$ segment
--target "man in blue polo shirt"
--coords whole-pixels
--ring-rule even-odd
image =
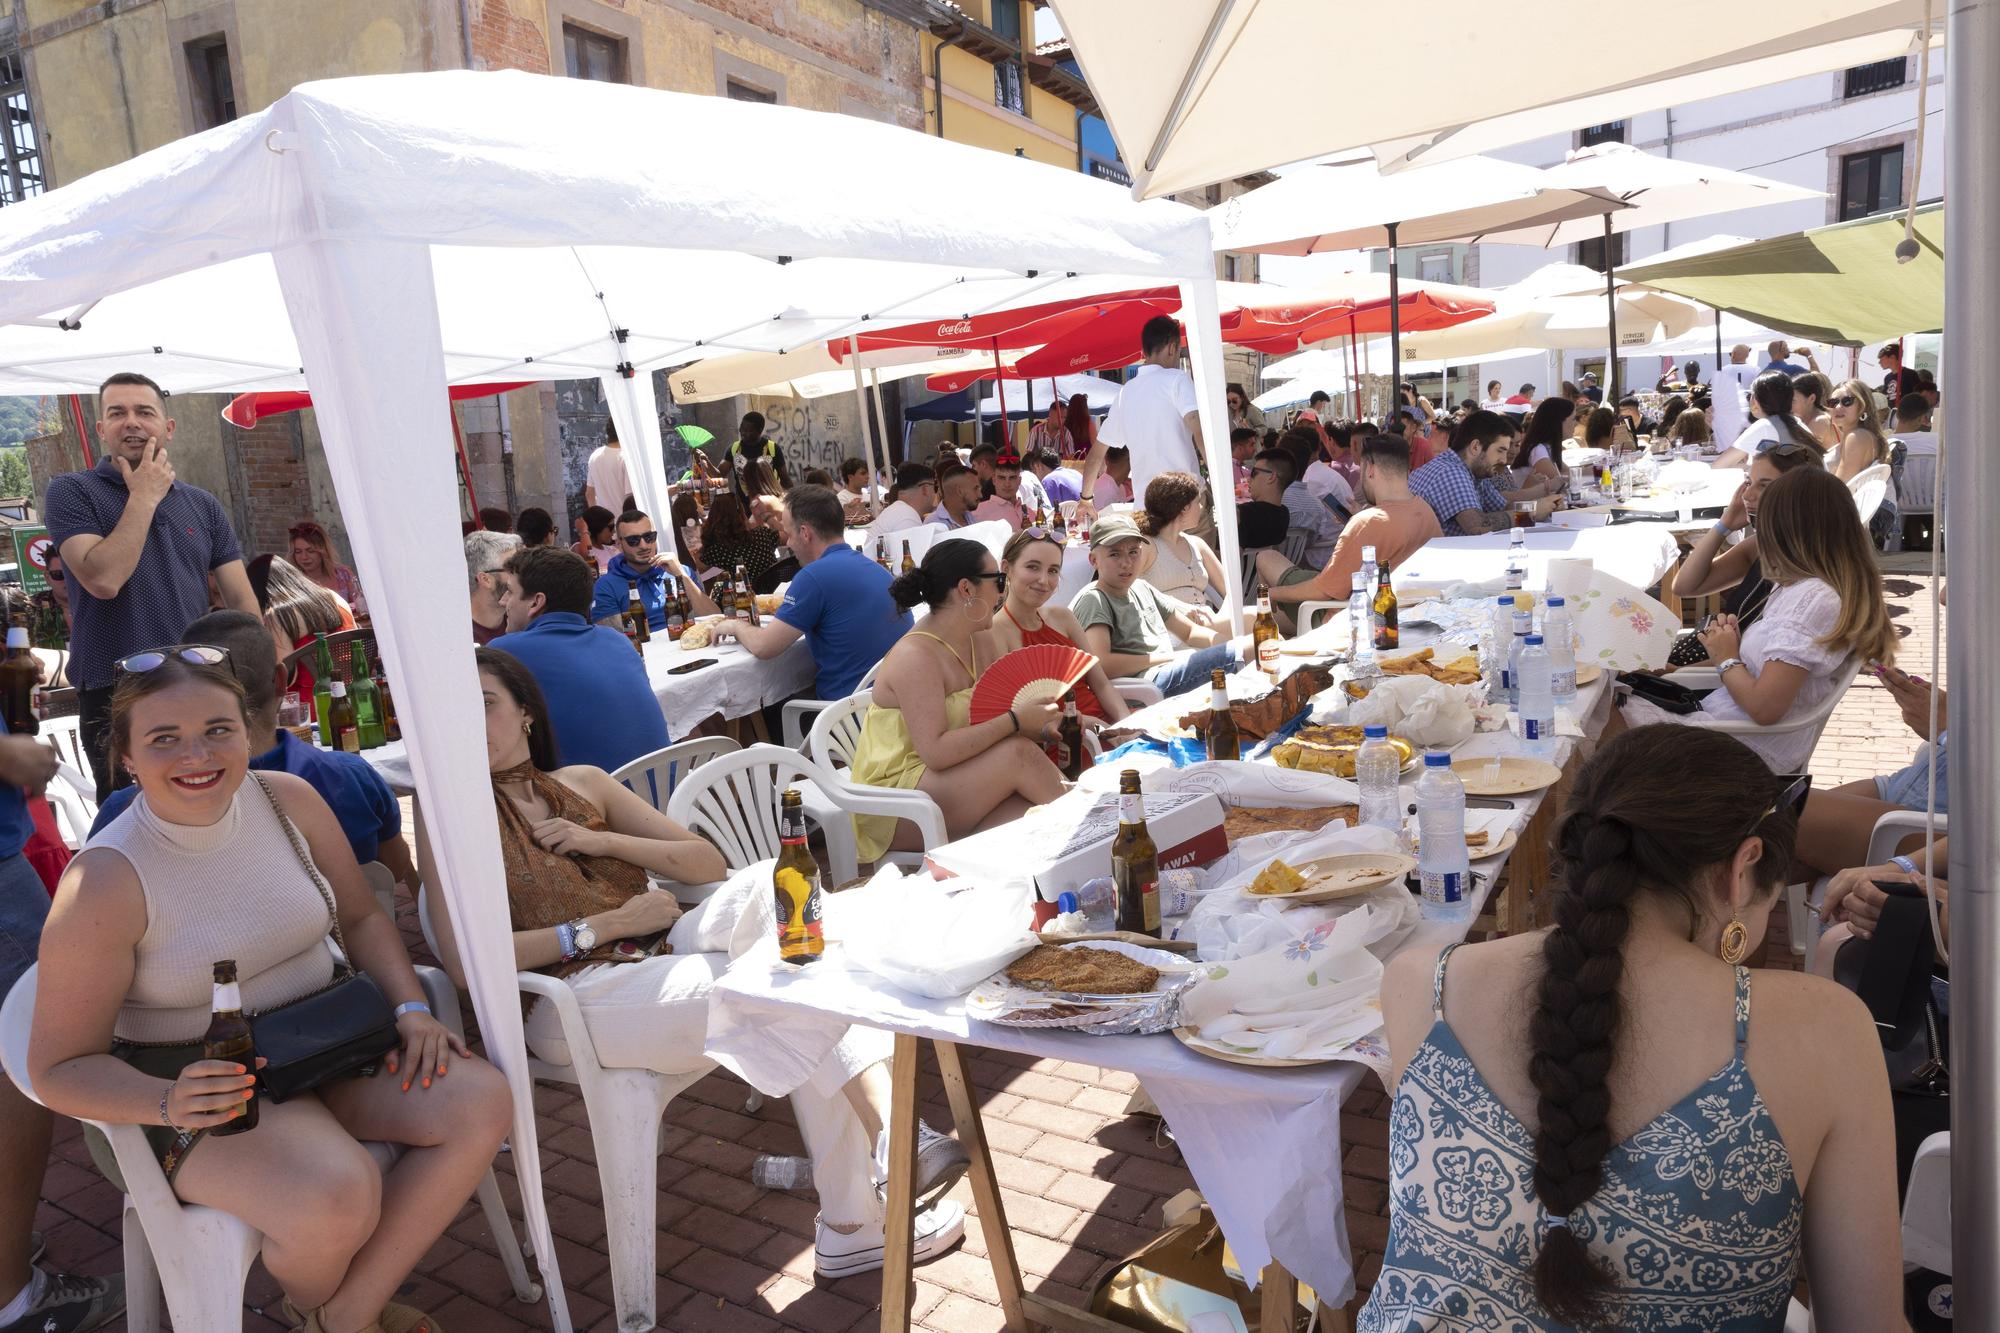
[[[696,615],[718,615],[719,607],[703,592],[698,582],[687,575],[673,554],[660,554],[658,529],[650,517],[641,511],[627,510],[617,519],[615,541],[620,551],[609,560],[605,573],[596,579],[592,603],[588,609],[589,620],[596,624],[615,623],[627,608],[631,589],[637,587],[652,631],[663,632],[668,624],[665,603],[669,576],[687,586],[691,607]]]
[[[284,680],[271,635],[258,617],[231,610],[208,613],[188,626],[183,637],[186,643],[210,645],[227,650],[231,670],[244,689],[247,731],[254,753],[248,764],[251,770],[288,772],[304,779],[323,797],[339,821],[358,863],[381,861],[401,884],[414,885],[419,881],[402,828],[401,808],[392,790],[370,764],[358,755],[323,749],[306,742],[277,726],[278,707]],[[101,807],[90,832],[94,834],[125,812],[138,793],[136,786],[113,791]]]
[[[836,701],[854,692],[863,677],[914,623],[911,615],[895,606],[888,592],[891,575],[845,541],[842,508],[833,490],[807,483],[788,491],[781,528],[787,546],[802,565],[775,614],[758,627],[730,619],[716,626],[716,638],[735,638],[760,660],[775,657],[804,635],[818,672],[812,697]]]
[[[516,657],[535,678],[544,694],[559,760],[563,765],[588,764],[610,772],[670,744],[663,713],[642,659],[620,632],[587,621],[585,613],[591,609],[593,580],[590,562],[568,550],[529,547],[513,554],[502,571],[507,632],[487,646]]]
[[[254,614],[259,612],[237,541],[222,505],[212,494],[177,480],[165,450],[175,431],[159,386],[143,375],[121,371],[102,382],[96,433],[103,453],[94,469],[54,477],[47,491],[45,523],[62,557],[72,615],[70,682],[78,687],[80,738],[97,782],[100,804],[116,779],[106,756],[114,662],[134,652],[178,642],[188,624],[208,610],[210,572],[228,606]]]

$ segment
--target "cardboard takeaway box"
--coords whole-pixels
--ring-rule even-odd
[[[1029,812],[1021,820],[953,842],[928,853],[927,862],[933,871],[967,878],[1032,879],[1042,900],[1051,901],[1091,879],[1110,874],[1111,844],[1119,827],[1119,799],[1114,793],[1094,797],[1074,792],[1058,801]],[[1214,794],[1204,792],[1147,794],[1146,823],[1156,845],[1160,871],[1211,862],[1227,852],[1224,805]]]

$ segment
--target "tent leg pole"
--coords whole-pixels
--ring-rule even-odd
[[[1390,415],[1392,419],[1400,407],[1401,362],[1400,357],[1400,298],[1399,273],[1398,223],[1390,222],[1387,226],[1389,245],[1389,278],[1391,317]]]
[[[1713,308],[1715,315],[1715,348],[1714,361],[1715,371],[1718,376],[1722,365],[1723,352],[1721,323],[1720,322],[1722,312],[1718,306]]]
[[[1008,419],[1004,382],[999,348],[996,337],[993,343],[994,371],[998,401],[1000,433],[1002,439],[1008,438],[1011,430]],[[979,444],[986,441],[976,441],[975,448]]]
[[[1603,216],[1603,250],[1608,319],[1607,330],[1608,336],[1606,378],[1607,402],[1615,409],[1618,400],[1621,396],[1620,373],[1617,351],[1618,341],[1615,295],[1615,266],[1612,253],[1613,235],[1611,214],[1607,213]]]
[[[2000,892],[1994,867],[2000,854],[2000,805],[1983,798],[1968,806],[1963,831],[1950,846],[1952,882],[1960,897],[1953,903],[1951,950],[1972,975],[1956,991],[1950,1037],[1953,1074],[1951,1204],[1955,1320],[1972,1329],[2000,1323],[2000,1267],[1989,1261],[2000,1245],[2000,1064],[1993,1054],[2000,1033],[2000,986],[1995,983],[1994,960],[2000,957]],[[1990,670],[2000,643],[2000,530],[1983,510],[2000,486],[2000,454],[1974,445],[1977,425],[2000,414],[2000,380],[1977,374],[1955,384],[1951,421],[1965,424],[1956,437],[1965,444],[1946,451],[1946,525],[1953,535],[1952,568],[1961,585],[1962,614],[1953,620],[1948,651],[1953,684],[1971,694],[1967,716],[1978,720],[1962,739],[1966,791],[1991,794],[2000,768],[2000,679]],[[1959,132],[1947,143],[1945,225],[1956,238],[1949,254],[1944,347],[1971,349],[2000,347],[2000,135]],[[1948,8],[1947,45],[1956,77],[1945,80],[1946,125],[1993,125],[2000,102],[2000,0],[1960,0]]]
[[[886,469],[889,465],[889,438],[886,427],[886,418],[883,406],[878,372],[872,370],[868,373],[872,392],[876,434],[882,456],[881,463]],[[871,468],[875,466],[871,454]]]

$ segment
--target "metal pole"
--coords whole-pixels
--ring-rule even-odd
[[[1722,343],[1721,318],[1722,312],[1719,306],[1713,307],[1715,314],[1715,371],[1718,376],[1722,365],[1723,350]]]
[[[2000,955],[2000,905],[1995,866],[2000,855],[2000,805],[1986,799],[2000,779],[2000,678],[1990,669],[2000,651],[2000,532],[1983,508],[2000,489],[2000,454],[1975,446],[1974,427],[1959,432],[1960,447],[1946,449],[1946,524],[1956,541],[1951,558],[1965,613],[1954,618],[1949,643],[1950,682],[1969,697],[1963,716],[1973,719],[1952,759],[1963,766],[1964,790],[1973,794],[1951,842],[1951,952],[1956,963],[1951,1032],[1952,1097],[1952,1224],[1954,1321],[1970,1329],[2000,1326],[2000,1196],[2000,1055],[2000,989],[1994,970]],[[1955,349],[2000,348],[2000,134],[1973,132],[2000,119],[2000,0],[1958,0],[1949,8],[1946,44],[1953,63],[1945,84],[1946,124],[1955,128],[1947,144],[1945,212],[1949,235],[1945,346]],[[1952,421],[1988,423],[2000,415],[2000,380],[1971,373],[1953,385]]]
[[[1360,367],[1357,340],[1357,321],[1354,313],[1350,312],[1349,320],[1350,326],[1347,349],[1348,357],[1348,420],[1352,422],[1361,420],[1359,384]]]
[[[1607,212],[1603,217],[1603,251],[1608,317],[1607,333],[1608,339],[1606,374],[1606,403],[1615,409],[1620,393],[1620,377],[1617,350],[1618,342],[1614,266],[1612,259],[1613,232],[1611,215]]]
[[[889,453],[889,438],[887,432],[878,372],[870,369],[869,377],[872,394],[877,435],[882,453],[882,463],[886,467],[890,464]]]
[[[1002,439],[1006,438],[1010,433],[1004,384],[1004,378],[997,338],[993,342],[994,371],[998,398],[999,418]],[[986,442],[981,439],[976,439],[975,445]],[[974,433],[978,434],[977,425]]]
[[[857,429],[863,446],[863,455],[869,468],[871,483],[876,475],[876,450],[868,428],[868,416],[860,352],[857,335],[849,334],[849,361],[852,368]],[[882,449],[886,453],[888,445],[885,435],[881,442]],[[836,459],[836,473],[839,464]]]
[[[1400,305],[1398,233],[1398,223],[1391,222],[1386,225],[1389,244],[1389,264],[1392,348],[1389,391],[1390,415],[1392,419],[1400,408],[1401,363],[1400,358]]]

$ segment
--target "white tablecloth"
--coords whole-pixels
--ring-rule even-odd
[[[1532,588],[1546,587],[1547,563],[1553,557],[1589,558],[1597,569],[1641,590],[1656,585],[1677,557],[1678,547],[1663,525],[1637,524],[1576,529],[1541,526],[1525,531],[1528,560],[1527,585]],[[1429,542],[1394,571],[1393,582],[1399,598],[1407,601],[1438,593],[1455,584],[1498,581],[1504,577],[1510,534],[1505,531],[1465,537],[1443,537]]]
[[[646,669],[673,740],[686,739],[697,725],[713,715],[728,719],[748,715],[769,704],[790,698],[811,687],[816,677],[816,665],[803,637],[772,660],[760,660],[732,641],[695,651],[682,650],[657,631],[644,651]],[[698,660],[717,664],[677,675],[670,671]]]

